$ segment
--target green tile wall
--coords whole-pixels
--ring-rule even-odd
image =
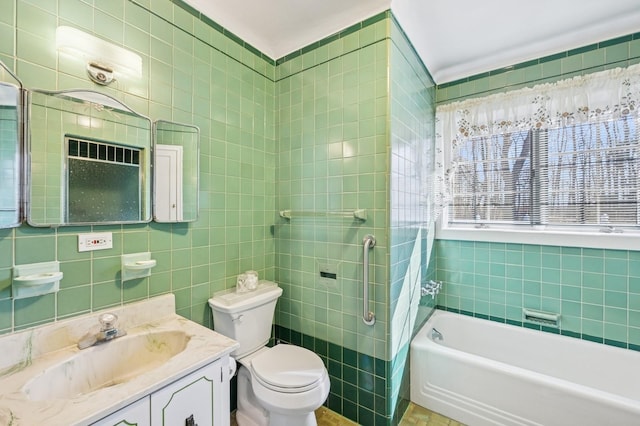
[[[278,65],[276,85],[278,112],[278,141],[276,205],[278,210],[291,209],[294,213],[293,220],[280,219],[275,226],[277,250],[277,280],[284,290],[278,309],[276,321],[279,325],[382,359],[387,359],[386,325],[387,234],[387,147],[388,143],[387,34],[388,19],[380,19],[357,31],[349,31],[312,51],[306,52]],[[361,319],[362,240],[366,234],[376,235],[376,247],[370,252],[372,309],[377,314],[377,324],[372,327],[366,326]],[[295,212],[341,212],[356,209],[367,209],[367,220],[315,217],[295,218]],[[319,276],[319,267],[324,263],[336,268],[337,279],[332,282]]]
[[[435,267],[427,270],[428,241],[434,237],[428,234],[429,212],[422,194],[432,160],[434,93],[433,81],[390,13],[377,16],[278,61],[276,69],[278,116],[277,208],[294,210],[294,219],[280,221],[275,228],[277,251],[277,279],[284,290],[276,315],[276,335],[279,339],[300,344],[316,351],[326,360],[332,383],[328,407],[362,424],[396,424],[408,401],[408,353],[410,338],[417,318],[424,318],[435,305],[434,301],[425,299],[420,307],[419,284],[434,276]],[[375,302],[376,324],[370,328],[361,321],[362,238],[369,233],[375,234],[377,242],[371,253],[373,262],[371,286]],[[369,218],[363,223],[351,220],[318,218],[295,218],[295,212],[338,211],[366,207]],[[334,284],[320,277],[318,269],[321,264],[334,265],[339,276]]]
[[[150,224],[115,226],[35,228],[24,225],[16,229],[0,230],[0,332],[4,333],[169,292],[176,294],[178,313],[210,327],[211,321],[207,300],[214,292],[234,285],[237,273],[254,268],[265,278],[275,278],[275,245],[270,232],[275,210],[275,63],[181,3],[167,0],[112,0],[105,2],[74,0],[11,0],[3,2],[3,13],[0,19],[0,59],[16,72],[27,87],[51,90],[74,88],[93,88],[118,98],[143,115],[198,126],[201,132],[200,177],[200,217],[196,222],[185,224]],[[108,87],[100,87],[89,82],[82,63],[57,54],[54,46],[55,30],[58,25],[74,26],[138,53],[143,58],[143,77],[138,80],[124,78]],[[13,264],[58,260],[65,275],[58,294],[15,301],[10,298],[10,277]],[[120,254],[149,251],[159,264],[148,278],[120,283]],[[82,253],[77,252],[77,233],[92,231],[113,231],[113,249]]]
[[[325,357],[332,384],[327,404],[333,410],[362,424],[387,424],[389,416],[386,409],[388,348],[387,342],[388,218],[388,65],[389,13],[383,13],[278,61],[276,72],[278,123],[277,139],[278,143],[276,202],[278,210],[291,209],[294,216],[291,220],[279,219],[274,229],[276,240],[276,279],[284,290],[276,312],[277,338],[310,347]],[[375,235],[377,242],[370,254],[370,278],[371,310],[376,313],[376,325],[367,327],[362,320],[362,240],[367,233]],[[357,209],[367,210],[367,220],[363,222],[349,218],[295,217],[296,212],[336,212]],[[338,273],[335,281],[319,277],[319,265],[330,265]],[[379,366],[377,372],[369,370],[374,365]]]
[[[444,308],[498,321],[572,336],[632,349],[640,350],[640,252],[635,251],[476,242],[446,241],[437,241],[437,277],[445,283],[437,303]],[[542,327],[523,321],[522,308],[561,313],[560,328]]]
[[[586,248],[455,241],[437,241],[437,278],[445,283],[437,302],[441,307],[477,316],[534,328],[539,327],[523,322],[522,309],[529,308],[560,313],[562,317],[560,329],[543,327],[544,330],[628,348],[640,349],[640,271],[640,252],[623,250],[602,250]],[[569,77],[640,62],[640,32],[521,64],[438,86],[437,91],[437,102],[446,102]]]
[[[396,421],[402,416],[409,402],[409,345],[415,329],[419,327],[435,304],[431,297],[420,297],[420,286],[428,281],[427,262],[427,253],[433,243],[433,234],[429,229],[432,213],[431,191],[424,191],[430,186],[434,168],[434,134],[435,84],[397,22],[393,19],[391,29],[390,58],[390,154],[391,158],[390,183],[390,273],[389,328],[387,338],[390,348],[389,392],[387,402],[387,411]]]

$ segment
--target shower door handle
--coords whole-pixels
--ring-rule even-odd
[[[367,325],[373,325],[375,322],[375,314],[369,310],[369,250],[375,246],[376,241],[374,235],[366,235],[363,240],[363,322]]]

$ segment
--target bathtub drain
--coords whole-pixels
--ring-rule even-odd
[[[443,335],[437,329],[433,328],[432,327],[431,336],[432,340],[438,340],[442,341],[443,339]]]

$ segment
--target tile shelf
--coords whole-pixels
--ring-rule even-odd
[[[63,277],[63,273],[59,269],[59,262],[53,261],[51,262],[44,262],[31,264],[17,265],[13,268],[12,291],[12,298],[19,299],[43,295],[59,291],[59,285],[60,281]]]
[[[44,273],[39,273],[35,274],[25,275],[14,277],[14,282],[20,285],[25,286],[37,286],[50,283],[61,280],[63,276],[63,272],[46,272]]]
[[[156,260],[151,258],[151,252],[143,252],[141,253],[126,254],[121,256],[121,278],[123,281],[151,276],[151,269],[156,266]]]

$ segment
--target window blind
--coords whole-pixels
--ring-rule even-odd
[[[452,184],[452,193],[449,211],[449,223],[472,224],[479,226],[489,226],[497,224],[574,226],[578,225],[597,226],[610,231],[615,227],[638,226],[640,188],[638,184],[639,158],[637,119],[629,114],[613,119],[602,119],[555,127],[485,135],[459,140],[456,172]]]

